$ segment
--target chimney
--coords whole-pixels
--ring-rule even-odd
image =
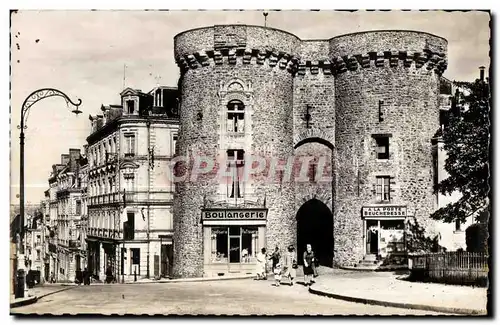
[[[62,165],[66,166],[69,162],[70,158],[70,155],[68,154],[61,154],[61,165]]]
[[[484,81],[485,66],[484,68],[484,66],[480,66],[479,68],[480,72],[480,80],[483,81]]]
[[[80,154],[80,149],[69,149],[69,153],[70,169],[71,171],[75,171],[77,170],[77,166],[79,162]]]

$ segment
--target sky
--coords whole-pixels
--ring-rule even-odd
[[[25,154],[25,194],[27,202],[36,203],[43,199],[43,193],[48,187],[48,178],[53,164],[60,162],[60,155],[68,152],[70,148],[82,148],[90,131],[89,115],[100,113],[101,104],[120,104],[119,94],[124,86],[148,91],[158,84],[176,86],[179,73],[173,57],[173,39],[176,34],[188,29],[219,24],[237,24],[264,25],[264,18],[261,11],[29,11],[18,11],[11,15],[11,152],[11,203],[18,203],[19,183],[19,129],[20,109],[25,98],[33,91],[40,88],[55,88],[64,92],[74,101],[81,98],[83,114],[75,116],[62,98],[54,97],[42,100],[32,107],[27,124]],[[302,39],[325,39],[344,34],[368,30],[391,29],[419,30],[437,35],[448,39],[448,67],[444,76],[452,80],[471,81],[478,77],[478,66],[489,67],[490,16],[483,12],[397,12],[344,12],[323,10],[315,12],[307,11],[271,11],[267,18],[267,26],[289,31]]]

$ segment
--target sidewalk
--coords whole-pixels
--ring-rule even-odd
[[[15,296],[11,294],[10,301],[10,308],[14,308],[27,305],[34,303],[39,299],[46,296],[59,292],[71,289],[71,287],[52,285],[45,285],[41,286],[37,286],[33,288],[29,289],[27,293],[25,291],[25,297],[21,298],[15,298]]]
[[[486,315],[487,288],[477,288],[466,286],[449,285],[433,283],[423,283],[411,282],[404,280],[405,276],[399,275],[393,272],[367,272],[353,271],[349,273],[329,274],[317,278],[317,282],[308,289],[312,293],[327,296],[332,298],[368,304],[414,309],[434,311],[453,314]]]

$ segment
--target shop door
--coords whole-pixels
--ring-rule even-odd
[[[369,231],[368,237],[369,243],[369,253],[377,255],[378,253],[378,230],[372,230],[374,231]]]
[[[230,237],[229,240],[229,272],[240,272],[241,268],[241,240],[240,236],[236,237]]]
[[[169,277],[170,275],[170,271],[172,268],[173,253],[172,244],[162,244],[161,247],[161,276],[164,277]]]

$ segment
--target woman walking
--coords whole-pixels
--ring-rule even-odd
[[[312,282],[312,277],[314,273],[313,267],[314,259],[314,253],[310,244],[306,244],[306,250],[303,255],[303,260],[304,264],[303,268],[304,272],[304,283],[306,286],[310,286]]]
[[[295,251],[293,245],[290,245],[287,250],[287,252],[284,257],[284,277],[285,279],[289,279],[291,287],[295,283],[293,282],[296,275],[297,261]]]
[[[266,264],[267,260],[266,255],[266,249],[262,247],[261,252],[258,253],[256,257],[257,261],[257,268],[256,272],[257,276],[256,280],[266,280]]]

